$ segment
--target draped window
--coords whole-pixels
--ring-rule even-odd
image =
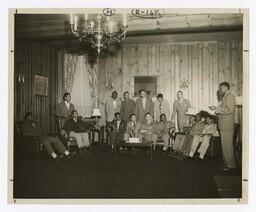
[[[97,78],[97,66],[91,67],[88,63],[87,56],[85,55],[80,56],[72,54],[65,54],[64,71],[64,81],[65,91],[70,92],[72,100],[70,101],[74,104],[80,115],[87,117],[91,116],[93,108],[96,106],[97,88],[98,81]]]

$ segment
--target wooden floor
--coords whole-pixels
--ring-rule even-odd
[[[76,156],[69,160],[63,160],[56,163],[50,160],[46,154],[41,158],[40,163],[36,163],[31,157],[16,158],[14,165],[14,198],[221,198],[215,180],[215,176],[241,176],[240,169],[230,173],[223,173],[221,170],[222,162],[221,158],[206,158],[204,162],[200,163],[194,160],[184,161],[169,157],[160,150],[156,150],[153,161],[148,157],[144,149],[139,150],[135,155],[129,154],[118,154],[115,161],[110,149],[101,149],[97,146],[92,147],[92,154],[83,158]],[[230,197],[241,197],[241,186],[241,182],[237,182],[235,193],[230,194]]]

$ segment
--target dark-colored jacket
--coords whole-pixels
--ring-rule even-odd
[[[235,97],[233,93],[229,92],[224,95],[224,96],[219,107],[217,107],[216,112],[218,116],[218,128],[221,130],[231,130],[234,128],[234,124],[235,120],[234,121],[235,107]]]
[[[134,113],[135,114],[136,105],[134,100],[130,99],[126,99],[128,100],[123,100],[121,103],[121,108],[120,112],[121,116],[121,119],[126,121],[127,123],[130,119],[130,115]]]
[[[136,104],[136,111],[137,121],[142,122],[144,121],[145,117],[146,112],[147,113],[150,113],[153,118],[154,112],[154,105],[152,99],[148,97],[146,97],[146,101],[145,108],[144,110],[143,105],[142,98],[137,99]]]
[[[127,128],[127,125],[125,120],[121,120],[118,131],[117,128],[117,120],[113,120],[110,125],[111,126],[113,131],[120,132],[121,133],[125,133]]]
[[[35,122],[37,121],[24,121],[21,126],[21,132],[23,135],[30,136],[41,136],[42,134],[42,132],[40,128],[39,128],[37,123]]]
[[[68,119],[65,123],[63,129],[68,133],[70,133],[72,131],[78,133],[86,132],[86,131],[92,127],[94,126],[90,123],[85,122],[78,118],[76,122],[72,117],[72,119]]]

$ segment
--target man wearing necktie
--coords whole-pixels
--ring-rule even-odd
[[[236,168],[236,164],[234,154],[233,143],[234,125],[235,121],[234,117],[235,113],[235,98],[234,94],[230,91],[230,84],[227,82],[222,82],[220,85],[220,90],[223,95],[223,97],[221,101],[219,106],[209,106],[210,109],[215,111],[218,117],[218,127],[220,131],[220,135],[221,139],[223,155],[224,162],[223,171],[229,171],[229,169],[231,169]]]
[[[148,112],[153,118],[154,112],[154,106],[153,102],[151,98],[146,96],[146,93],[144,89],[143,89],[139,91],[140,95],[140,98],[137,99],[136,104],[136,113],[137,121],[141,122],[141,123],[145,120],[145,116]]]
[[[168,101],[163,98],[163,94],[161,93],[160,92],[157,96],[157,99],[154,104],[154,120],[158,122],[160,121],[160,116],[161,114],[165,114],[166,116],[166,120],[169,121],[170,119],[170,109]]]
[[[191,106],[190,101],[184,98],[183,97],[183,93],[182,91],[178,91],[177,94],[177,100],[174,101],[173,107],[173,111],[171,120],[175,123],[175,119],[177,114],[177,119],[179,132],[183,132],[184,128],[184,126],[188,125],[189,120],[187,119],[189,118],[186,114],[188,110]]]
[[[126,131],[126,122],[123,120],[121,120],[121,116],[119,112],[118,111],[115,115],[115,119],[113,120],[109,126],[111,129],[110,136],[110,140],[112,147],[113,148],[115,144],[119,144],[124,142],[124,135]]]
[[[59,117],[61,126],[59,127],[63,127],[64,124],[66,120],[67,120],[71,117],[71,113],[75,108],[73,104],[71,102],[71,98],[70,93],[65,93],[63,97],[63,101],[57,105],[55,113],[56,116]]]

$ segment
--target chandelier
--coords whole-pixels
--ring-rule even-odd
[[[76,15],[70,14],[70,25],[72,33],[81,41],[86,41],[90,43],[93,48],[97,49],[98,54],[100,54],[101,50],[107,48],[110,43],[115,42],[121,43],[120,42],[125,39],[128,27],[127,22],[127,15],[125,14],[122,15],[122,19],[120,22],[116,22],[112,17],[98,14],[92,18],[89,19],[87,14],[81,15]]]

